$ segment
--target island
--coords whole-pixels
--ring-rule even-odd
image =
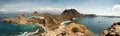
[[[24,14],[20,14],[16,15],[16,18],[5,17],[3,20],[5,22],[9,23],[13,23],[21,25],[28,24],[39,24],[43,25],[46,29],[47,30],[42,33],[39,33],[39,32],[32,35],[28,35],[31,36],[94,36],[94,33],[93,33],[89,30],[88,29],[85,25],[81,24],[79,24],[75,23],[73,18],[80,18],[84,17],[84,14],[79,13],[76,9],[65,9],[62,14],[58,15],[54,15],[47,13],[39,13],[36,11],[28,17],[27,18]],[[65,22],[65,21],[69,21],[70,22]],[[66,23],[63,23],[64,22]]]

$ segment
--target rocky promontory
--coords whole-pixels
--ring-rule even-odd
[[[3,19],[3,21],[16,24],[25,24],[29,23],[27,18],[24,18],[26,17],[22,14],[15,15],[18,17],[14,18],[6,17]]]
[[[45,32],[41,34],[36,34],[32,36],[41,36],[39,35],[44,36],[94,36],[94,34],[90,31],[89,31],[85,25],[73,23],[70,23],[70,24],[66,26],[62,25],[61,25],[56,29],[48,31]]]
[[[120,22],[116,23],[115,22],[112,26],[105,30],[99,35],[102,36],[120,36]]]

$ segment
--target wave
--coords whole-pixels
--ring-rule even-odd
[[[38,33],[39,29],[38,29],[34,32],[25,32],[22,34],[17,36],[30,36],[34,34]]]

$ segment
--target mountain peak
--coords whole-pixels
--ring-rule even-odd
[[[66,9],[66,11],[65,9],[61,15],[63,15],[74,18],[78,18],[82,16],[81,12],[80,14],[76,9]]]
[[[33,14],[31,15],[36,16],[40,15],[41,14],[36,11],[35,10]]]

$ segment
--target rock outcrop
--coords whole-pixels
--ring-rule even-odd
[[[66,26],[60,25],[59,28],[55,29],[56,30],[47,31],[41,34],[41,36],[94,36],[94,34],[88,30],[86,26],[81,24],[71,23],[70,24]]]
[[[116,23],[115,23],[110,27],[101,33],[100,36],[120,36],[120,22]]]
[[[17,15],[17,17],[15,18],[4,18],[3,20],[6,22],[18,24],[24,24],[28,23],[28,19],[23,16],[25,15]]]
[[[5,17],[3,20],[5,22],[17,24],[26,24],[33,23],[37,23],[44,24],[45,22],[44,21],[44,17],[40,16],[40,14],[36,11],[32,14],[33,15],[29,17],[31,18],[24,17],[26,16],[22,14],[18,14],[17,13],[16,18]]]

